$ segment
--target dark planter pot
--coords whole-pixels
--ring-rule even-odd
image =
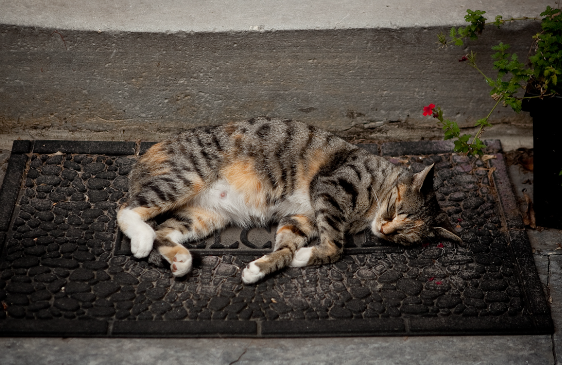
[[[558,176],[562,168],[562,97],[558,96],[544,99],[523,99],[523,110],[528,111],[533,119],[533,141],[534,155],[533,162],[534,166],[533,199],[536,222],[538,226],[562,229],[562,176]]]

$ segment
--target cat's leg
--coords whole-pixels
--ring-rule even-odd
[[[288,266],[292,261],[296,251],[317,235],[316,228],[310,218],[303,215],[293,215],[281,219],[278,226],[274,251],[250,263],[242,272],[242,279],[245,284],[249,284],[254,283],[261,279],[268,274]]]
[[[139,206],[132,208],[124,205],[117,214],[117,220],[121,230],[131,241],[131,251],[135,257],[140,258],[148,256],[153,247],[153,243],[156,236],[154,231],[145,221],[149,220],[157,215],[161,212],[161,208],[157,207],[147,207]]]
[[[311,247],[302,247],[296,252],[291,263],[291,267],[300,267],[312,265],[317,265],[336,262],[341,257],[345,240],[342,219],[337,215],[332,215],[328,213],[319,213],[316,219],[319,232],[320,240],[318,245]]]
[[[187,179],[176,181],[164,175],[162,176],[154,176],[147,180],[144,185],[139,183],[140,187],[136,187],[137,192],[133,194],[129,197],[128,202],[121,207],[117,215],[117,220],[120,228],[125,235],[131,239],[131,251],[135,257],[140,258],[148,256],[153,247],[153,242],[156,236],[154,230],[145,222],[161,214],[171,211],[176,210],[180,207],[184,206],[200,192],[204,183],[201,179]]]
[[[153,247],[155,236],[154,230],[145,222],[160,214],[173,210],[185,205],[201,192],[210,182],[207,177],[212,175],[206,173],[200,174],[195,166],[201,162],[193,155],[189,158],[180,156],[174,150],[173,142],[169,141],[154,145],[140,157],[129,175],[128,201],[121,207],[117,215],[117,221],[123,233],[131,239],[131,250],[135,257],[140,258],[148,256]]]
[[[170,264],[171,270],[174,276],[182,276],[186,274],[191,270],[192,264],[192,258],[189,250],[180,244],[183,242],[195,240],[206,237],[213,232],[226,226],[227,222],[226,220],[214,212],[198,208],[193,208],[175,213],[175,217],[167,220],[156,228],[156,238],[154,242],[154,246],[158,251]]]
[[[183,246],[179,243],[188,240],[186,237],[187,235],[186,228],[182,222],[173,218],[166,221],[159,226],[156,231],[156,238],[154,242],[154,246],[158,251],[170,264],[170,268],[174,276],[182,276],[186,274],[191,270],[192,264],[192,258],[190,252]]]

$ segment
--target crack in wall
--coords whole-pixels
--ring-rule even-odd
[[[245,348],[243,352],[240,355],[235,361],[229,363],[229,365],[232,365],[239,362],[246,352],[247,352],[248,348]]]

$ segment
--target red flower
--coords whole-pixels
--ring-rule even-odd
[[[438,285],[442,285],[442,282],[440,281],[438,281],[434,284]]]
[[[430,282],[434,280],[436,278],[432,277],[427,280],[430,281]]]
[[[443,243],[440,243],[436,246],[439,248],[443,248],[444,247]]]
[[[423,114],[424,116],[428,116],[433,114],[433,109],[435,108],[435,104],[430,104],[430,105],[423,108]]]
[[[465,55],[466,56],[462,56],[459,60],[459,62],[463,62],[468,60],[467,56]]]

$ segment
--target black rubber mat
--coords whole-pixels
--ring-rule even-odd
[[[450,334],[541,334],[554,332],[550,313],[534,263],[529,242],[515,202],[499,142],[488,143],[489,152],[497,157],[484,162],[451,153],[451,144],[443,142],[405,142],[360,146],[418,172],[429,164],[436,163],[435,185],[439,201],[464,241],[464,246],[449,242],[427,242],[420,246],[408,249],[377,240],[367,232],[348,238],[344,258],[336,264],[317,267],[289,268],[268,277],[255,285],[241,284],[241,271],[247,263],[271,250],[275,229],[256,228],[247,230],[229,228],[201,241],[186,244],[197,258],[192,273],[181,279],[175,279],[157,254],[141,260],[131,257],[128,240],[116,229],[116,211],[127,190],[127,176],[138,153],[143,153],[151,143],[43,141],[15,141],[0,196],[0,302],[0,336],[127,336],[134,337],[241,336],[248,337]]]

